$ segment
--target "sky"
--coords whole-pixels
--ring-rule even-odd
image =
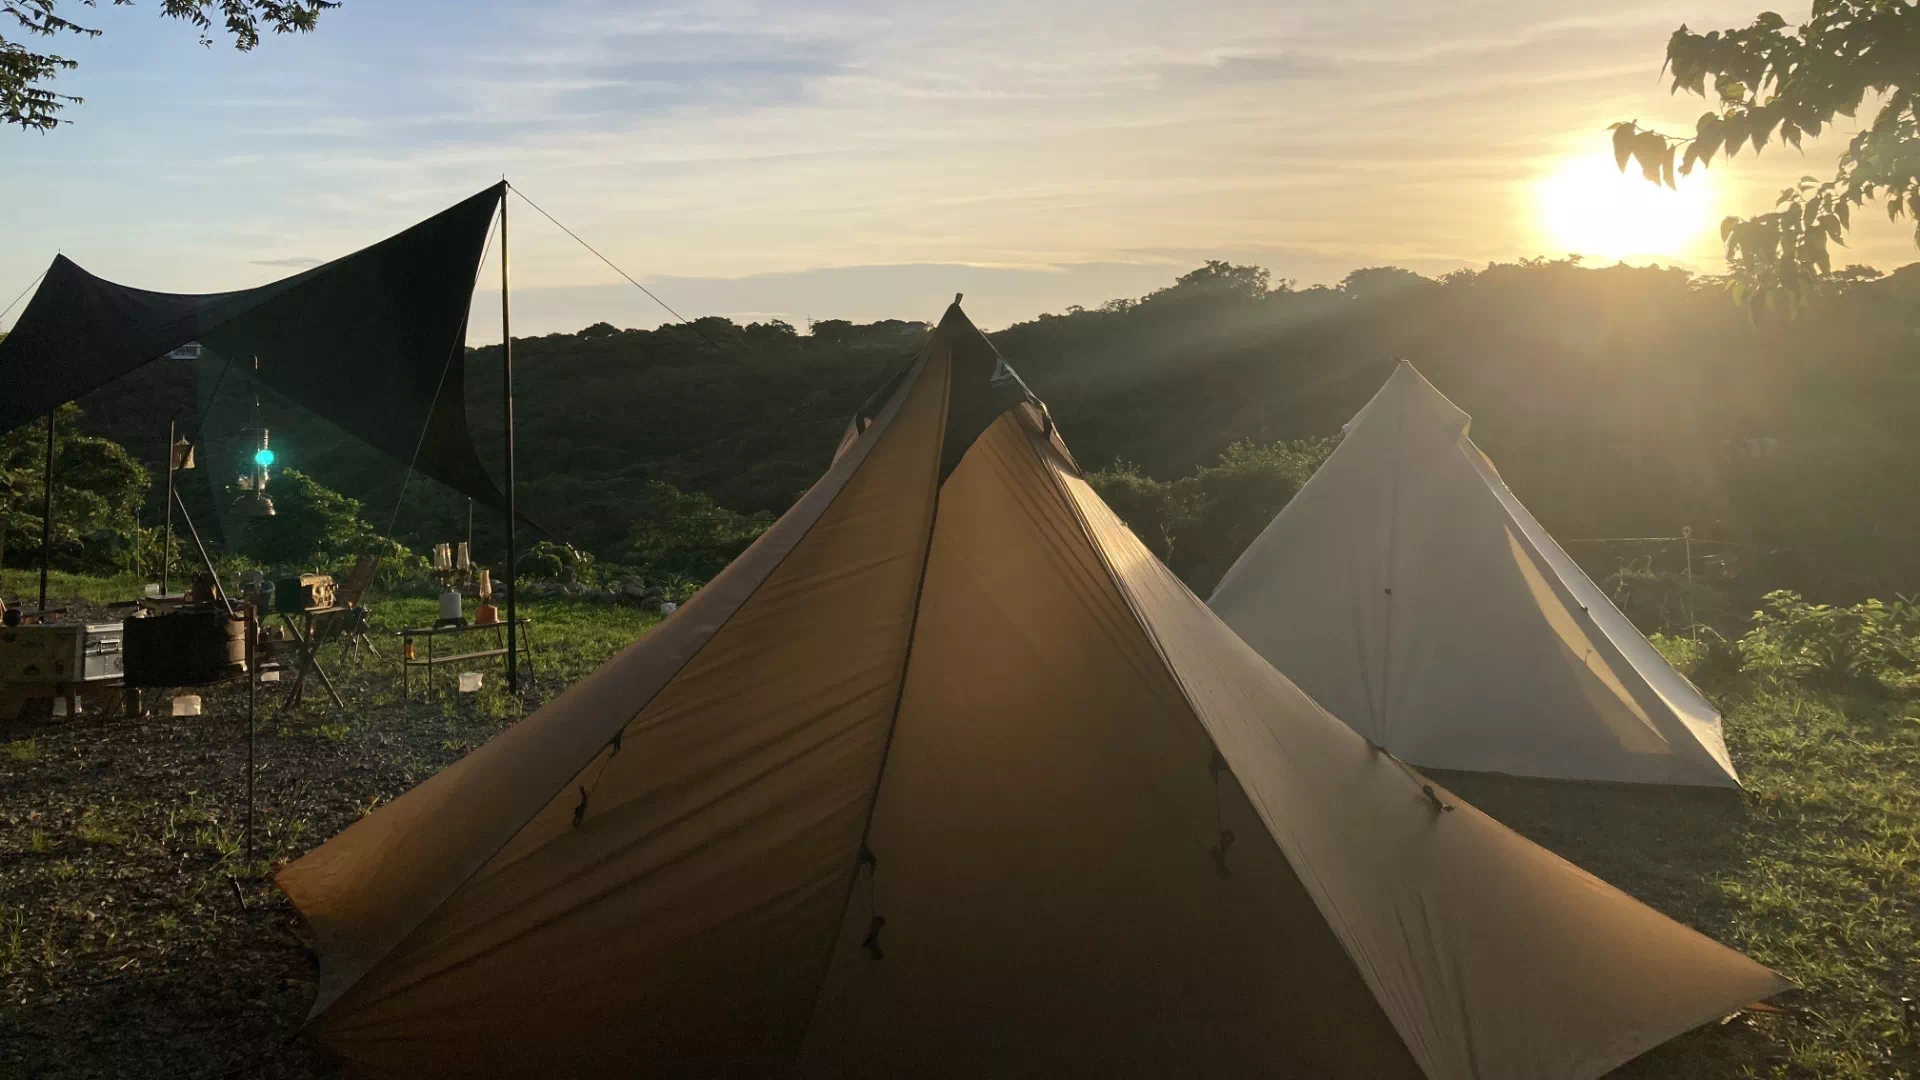
[[[1536,255],[1723,269],[1716,228],[1723,214],[1763,212],[1800,175],[1830,176],[1847,130],[1697,172],[1676,195],[1611,171],[1605,127],[1617,119],[1686,132],[1706,103],[1670,93],[1660,74],[1666,38],[1683,21],[1697,30],[1743,24],[1764,5],[1697,0],[1602,5],[1544,0],[1141,3],[1137,0],[656,4],[591,0],[347,0],[310,35],[270,37],[248,55],[158,15],[158,0],[78,10],[103,36],[56,42],[80,66],[57,86],[85,98],[50,135],[0,130],[0,305],[27,286],[57,251],[121,283],[170,291],[211,291],[257,284],[376,241],[503,177],[685,315],[720,314],[740,319],[934,319],[956,291],[984,327],[1154,290],[1210,257],[1258,263],[1301,284],[1334,283],[1354,268],[1393,264],[1429,274]],[[510,208],[515,335],[573,331],[594,321],[651,328],[669,315],[517,199]],[[1841,258],[1890,268],[1920,259],[1911,227],[1868,212]],[[482,273],[470,342],[498,341],[498,268]]]

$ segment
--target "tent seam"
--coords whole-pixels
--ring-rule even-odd
[[[834,931],[826,952],[793,1064],[797,1067],[813,1025],[831,971],[847,913],[857,887],[862,859],[860,853],[867,851],[887,764],[896,732],[919,627],[919,618],[941,504],[941,463],[946,449],[945,439],[952,398],[952,347],[949,341],[947,382],[942,392],[939,453],[933,457],[934,502],[927,528],[909,623],[910,628],[901,664],[895,699],[891,710],[860,838],[856,848],[854,866],[834,923]],[[904,380],[901,390],[901,404],[925,373],[924,363],[919,376]]]

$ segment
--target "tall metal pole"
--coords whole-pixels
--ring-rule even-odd
[[[507,189],[503,182],[500,211],[501,231],[501,295],[504,427],[506,458],[506,556],[507,680],[509,693],[519,693],[518,666],[518,636],[516,594],[516,525],[517,513],[513,369],[512,367],[508,269]]]
[[[174,491],[176,458],[177,454],[174,444],[177,437],[175,420],[170,417],[166,451],[167,457],[167,492],[165,504],[165,521],[161,567],[161,595],[169,595],[172,537],[172,515]]]
[[[253,862],[255,849],[254,836],[255,733],[259,680],[257,659],[258,622],[255,608],[249,603],[245,613],[245,654],[248,678],[246,808],[245,826],[247,862]]]
[[[50,563],[53,502],[53,482],[55,434],[57,407],[48,413],[44,471],[43,524],[41,543],[41,559],[39,583],[39,610],[45,612],[48,604],[48,584]]]

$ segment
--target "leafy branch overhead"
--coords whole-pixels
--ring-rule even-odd
[[[1728,217],[1720,227],[1739,300],[1784,301],[1791,311],[1807,298],[1813,285],[1831,275],[1829,244],[1841,244],[1851,225],[1851,208],[1883,197],[1890,220],[1920,211],[1920,117],[1916,116],[1915,81],[1920,75],[1920,10],[1905,0],[1817,0],[1807,23],[1793,29],[1775,12],[1762,12],[1749,27],[1698,34],[1683,25],[1669,40],[1664,70],[1672,72],[1672,89],[1715,99],[1718,107],[1701,115],[1691,138],[1674,138],[1625,122],[1612,127],[1617,162],[1637,161],[1647,179],[1668,184],[1721,155],[1732,157],[1748,146],[1756,155],[1776,140],[1797,149],[1842,117],[1853,118],[1870,98],[1879,104],[1870,125],[1852,135],[1829,182],[1810,176],[1780,194],[1773,211],[1747,218]]]
[[[230,36],[238,50],[248,52],[259,44],[262,27],[279,34],[313,30],[321,11],[339,6],[339,0],[161,0],[161,16],[187,21],[200,31],[200,44],[212,45],[216,22]],[[48,85],[63,71],[75,69],[79,62],[59,54],[36,52],[0,33],[0,123],[36,130],[50,130],[64,122],[58,114],[69,104],[81,104],[82,98],[54,92]],[[61,14],[63,0],[0,0],[0,26],[13,25],[30,36],[53,37],[70,34],[88,38],[99,37],[103,31],[77,23]],[[99,0],[67,0],[64,10],[71,14],[75,7],[97,8]],[[112,6],[133,6],[133,0],[111,0]]]

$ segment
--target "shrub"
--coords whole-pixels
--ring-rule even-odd
[[[1690,580],[1685,574],[1653,570],[1649,564],[1643,563],[1627,564],[1606,577],[1602,583],[1617,607],[1642,629],[1654,628],[1661,631],[1685,633],[1695,626],[1725,626],[1732,613],[1731,601],[1724,591],[1697,575]]]
[[[683,491],[663,481],[650,481],[642,487],[636,499],[636,523],[631,526],[623,545],[621,562],[640,568],[651,579],[683,578],[703,581],[719,572],[773,523],[771,513],[743,514],[721,505],[704,493]]]
[[[1175,496],[1174,484],[1144,475],[1137,465],[1118,459],[1108,469],[1088,473],[1086,479],[1100,497],[1161,560],[1170,562],[1175,534],[1181,525],[1182,507]]]
[[[1205,594],[1306,482],[1337,445],[1337,437],[1264,444],[1243,440],[1231,444],[1215,463],[1175,482],[1173,496],[1180,509],[1172,568],[1197,591]]]
[[[1865,682],[1898,689],[1910,689],[1920,681],[1920,605],[1902,596],[1890,605],[1873,598],[1848,607],[1809,603],[1797,593],[1780,589],[1763,597],[1764,608],[1753,614],[1751,628],[1738,642],[1743,671],[1774,681],[1807,680],[1828,685]]]

